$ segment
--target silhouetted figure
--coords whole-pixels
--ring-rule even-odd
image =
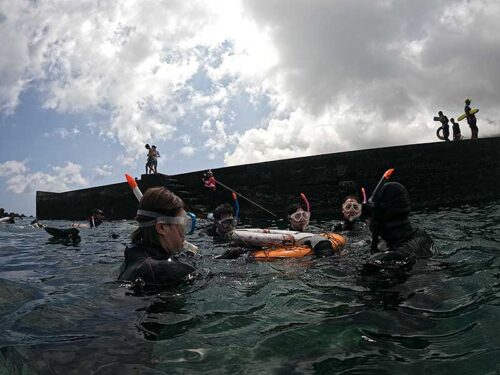
[[[438,117],[435,117],[434,120],[437,121],[441,122],[441,127],[437,130],[437,134],[438,138],[442,140],[449,141],[449,133],[450,135],[449,128],[449,119],[444,115],[442,111],[438,111]],[[442,137],[439,134],[439,130],[442,129],[443,133]]]
[[[465,101],[465,106],[464,111],[466,115],[466,118],[471,130],[471,139],[478,139],[478,128],[476,123],[477,121],[475,114],[471,113],[471,106],[470,108],[471,101],[468,97]]]
[[[452,124],[453,138],[454,141],[458,141],[462,139],[460,127],[458,123],[456,122],[455,122],[454,118],[451,118],[450,120]]]

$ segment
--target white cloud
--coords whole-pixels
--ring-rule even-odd
[[[190,146],[184,146],[180,149],[180,153],[183,155],[190,157],[194,155],[196,150],[194,147]]]
[[[45,107],[66,113],[99,114],[95,133],[117,141],[126,149],[118,160],[129,164],[144,156],[143,144],[153,139],[157,142],[181,139],[193,127],[181,125],[187,117],[203,122],[198,128],[205,138],[183,143],[178,152],[186,156],[193,155],[196,141],[208,150],[208,157],[214,159],[224,153],[226,163],[231,164],[349,149],[435,140],[433,114],[440,109],[455,116],[463,112],[463,98],[470,97],[481,110],[479,117],[480,136],[498,132],[500,113],[500,75],[498,71],[500,56],[500,3],[496,0],[365,1],[338,0],[298,1],[269,0],[169,1],[133,0],[118,2],[95,2],[88,0],[75,2],[18,0],[3,3],[0,30],[3,49],[0,59],[0,112],[12,113],[18,104],[20,94],[30,86],[42,94]],[[252,130],[239,124],[234,102],[244,97],[254,106],[263,98],[269,107]],[[63,138],[71,135],[62,130],[58,135]]]
[[[65,165],[52,167],[53,174],[38,172],[31,173],[25,164],[27,162],[22,162],[11,160],[0,165],[0,169],[4,172],[0,176],[7,177],[6,184],[8,190],[18,194],[33,192],[37,190],[59,192],[87,186],[89,182],[82,176],[82,166],[68,161]],[[14,171],[13,167],[17,168]]]
[[[94,179],[96,180],[101,179],[105,177],[109,176],[113,174],[113,166],[106,164],[103,165],[94,167],[93,169],[94,173]]]
[[[79,134],[80,134],[80,130],[76,127],[70,128],[62,127],[58,127],[49,132],[44,133],[45,138],[46,137],[51,137],[55,136],[60,138],[60,139],[64,140],[68,138],[73,137]]]
[[[25,165],[26,161],[21,161],[11,160],[3,163],[0,163],[0,176],[3,177],[7,177],[15,174],[19,174],[23,173],[27,171],[27,169]]]

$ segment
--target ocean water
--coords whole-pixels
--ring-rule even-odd
[[[196,259],[198,274],[192,281],[160,293],[137,295],[117,279],[125,245],[135,225],[128,221],[105,222],[99,229],[81,229],[82,242],[75,246],[53,242],[44,230],[31,228],[27,218],[12,225],[0,224],[0,374],[183,374],[187,373],[220,374],[309,374],[500,374],[500,202],[413,213],[411,221],[430,232],[441,254],[430,260],[418,262],[406,280],[391,284],[363,278],[358,270],[369,252],[369,234],[362,231],[350,236],[346,254],[339,258],[309,258],[258,263],[244,258],[232,260],[213,259],[228,247],[196,232],[189,240],[202,249]],[[312,226],[317,230],[330,230],[334,221],[315,221]],[[283,226],[282,222],[250,222],[245,220],[244,225]],[[47,221],[50,226],[66,227],[69,222]]]

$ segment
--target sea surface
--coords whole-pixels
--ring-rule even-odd
[[[346,254],[340,257],[255,262],[248,259],[220,260],[213,258],[227,248],[198,231],[188,239],[202,250],[195,260],[199,274],[185,284],[154,294],[135,293],[127,285],[117,281],[124,248],[135,225],[132,221],[105,222],[99,229],[81,229],[82,242],[76,245],[54,242],[44,230],[30,227],[28,218],[11,225],[0,223],[0,374],[330,374],[500,374],[500,202],[415,212],[412,221],[429,232],[434,239],[440,254],[431,260],[418,262],[407,279],[393,283],[361,277],[360,266],[369,253],[369,234],[362,230],[350,235]],[[268,226],[284,228],[285,222],[243,220],[245,226]],[[313,221],[313,229],[328,231],[336,221]],[[69,222],[47,220],[47,225],[65,228]]]

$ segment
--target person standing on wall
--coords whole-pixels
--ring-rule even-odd
[[[470,105],[471,103],[471,99],[467,98],[466,100],[465,98],[465,106],[464,111],[466,115],[467,121],[470,127],[471,131],[471,139],[478,139],[478,133],[477,120],[475,114],[471,113],[471,109]]]

